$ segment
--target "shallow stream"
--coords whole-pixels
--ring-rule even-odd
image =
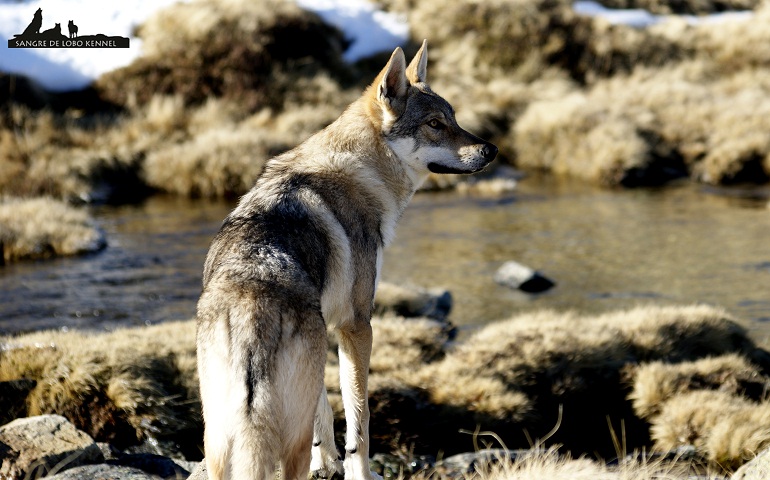
[[[484,198],[454,194],[418,194],[402,218],[395,242],[386,253],[383,280],[450,289],[455,305],[451,318],[454,323],[468,326],[511,316],[517,312],[546,308],[593,313],[643,304],[678,305],[701,303],[719,305],[743,320],[759,341],[770,337],[770,215],[768,188],[711,188],[688,183],[651,190],[602,190],[578,183],[528,177],[515,192],[504,197]],[[137,206],[99,207],[92,210],[100,226],[107,232],[109,248],[90,256],[13,264],[0,268],[0,333],[56,328],[110,329],[193,317],[199,292],[202,265],[210,240],[234,204],[156,196]],[[491,276],[505,260],[515,260],[536,269],[558,284],[545,294],[527,295],[495,284]]]

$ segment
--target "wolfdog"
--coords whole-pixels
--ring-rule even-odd
[[[426,84],[427,50],[426,41],[407,68],[403,51],[398,47],[374,82],[336,121],[295,148],[269,160],[260,178],[226,219],[211,244],[204,267],[202,294],[198,303],[197,326],[198,367],[205,425],[204,444],[209,479],[272,479],[279,463],[284,480],[306,479],[309,470],[325,478],[344,469],[345,479],[370,479],[377,475],[369,471],[369,418],[367,378],[372,344],[371,314],[384,248],[392,240],[397,220],[428,173],[473,173],[481,170],[496,157],[497,147],[459,128],[452,107]],[[336,326],[339,339],[340,380],[346,422],[345,459],[341,462],[334,440],[331,412],[323,382],[327,345],[327,324]]]

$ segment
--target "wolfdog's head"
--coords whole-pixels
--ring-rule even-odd
[[[462,129],[457,123],[453,109],[449,103],[431,90],[426,81],[427,59],[427,40],[422,46],[407,68],[402,48],[395,49],[388,63],[370,87],[370,113],[373,109],[381,120],[382,132],[388,144],[402,162],[419,175],[433,173],[473,173],[481,170],[494,159],[498,151],[497,147]]]

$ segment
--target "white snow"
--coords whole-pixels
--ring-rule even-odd
[[[141,40],[133,36],[133,30],[156,11],[178,0],[123,0],[119,2],[106,2],[102,0],[0,0],[0,71],[25,75],[34,79],[45,88],[52,91],[65,91],[82,89],[104,73],[129,64],[141,54]],[[344,54],[345,60],[352,62],[382,51],[389,51],[405,43],[408,37],[408,26],[404,18],[382,11],[366,0],[297,0],[300,7],[317,13],[324,21],[341,29],[351,45]],[[80,36],[99,34],[130,37],[130,48],[97,49],[93,48],[8,48],[7,40],[24,31],[38,8],[42,8],[43,22],[41,31],[54,27],[54,23],[60,23],[63,35],[68,35],[67,21],[72,20],[78,27]]]
[[[403,46],[409,38],[409,27],[404,17],[381,10],[373,4],[365,0],[296,0],[298,5],[303,9],[314,12],[320,16],[326,23],[336,27],[343,32],[346,38],[351,44],[342,57],[350,63],[383,51],[390,52],[398,46]]]
[[[576,13],[583,15],[602,18],[612,24],[621,24],[639,28],[646,27],[674,19],[683,19],[690,25],[719,23],[724,21],[743,20],[751,19],[753,11],[740,11],[724,12],[700,16],[688,15],[656,15],[641,9],[610,9],[594,1],[586,0],[580,0],[573,3],[573,8]]]

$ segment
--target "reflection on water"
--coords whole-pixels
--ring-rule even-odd
[[[642,304],[689,304],[699,302],[720,305],[747,322],[756,336],[770,337],[770,243],[765,240],[770,222],[766,191],[754,190],[749,196],[738,190],[710,191],[694,184],[655,190],[608,191],[577,184],[530,178],[520,183],[518,191],[508,197],[491,200],[445,194],[419,194],[403,217],[396,240],[385,256],[383,280],[449,288],[455,297],[454,323],[475,324],[506,317],[516,312],[545,308],[598,312]],[[55,328],[109,328],[193,317],[199,289],[202,264],[210,240],[233,204],[154,196],[141,206],[102,207],[94,211],[109,240],[109,247],[101,253],[85,257],[16,264],[0,268],[0,332]],[[513,259],[539,270],[558,284],[552,291],[532,297],[494,284],[492,275],[501,263]]]

